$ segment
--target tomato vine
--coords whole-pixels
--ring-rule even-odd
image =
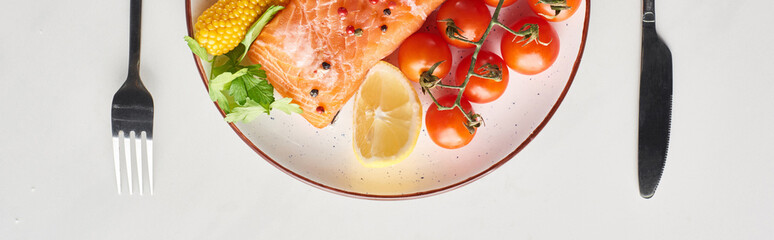
[[[471,77],[476,77],[498,81],[502,81],[502,71],[508,71],[507,68],[503,70],[499,66],[491,64],[486,64],[478,69],[484,72],[482,75],[475,72],[475,65],[479,53],[488,35],[495,26],[502,28],[516,36],[524,37],[517,42],[524,42],[524,45],[533,42],[543,45],[551,44],[538,41],[539,29],[538,24],[525,24],[517,32],[501,23],[498,19],[504,0],[500,0],[482,37],[477,41],[472,41],[463,36],[459,27],[457,27],[452,19],[444,19],[438,21],[446,23],[447,27],[445,33],[450,39],[455,39],[467,43],[475,45],[475,49],[472,55],[471,62],[464,81],[459,85],[448,85],[440,82],[441,78],[437,77],[432,74],[435,70],[443,61],[438,62],[426,71],[421,74],[419,81],[423,93],[428,94],[440,111],[452,110],[456,108],[463,113],[467,120],[464,124],[468,131],[472,134],[476,129],[484,124],[483,119],[480,115],[473,112],[466,112],[461,105],[461,100],[465,89]],[[437,87],[453,89],[459,90],[453,106],[442,106],[430,90]]]

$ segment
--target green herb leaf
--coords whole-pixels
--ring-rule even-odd
[[[250,65],[246,67],[248,70],[248,74],[250,74],[263,79],[267,78],[266,72],[263,70],[261,65],[259,64],[253,64],[255,65]]]
[[[249,49],[249,47],[255,40],[258,36],[262,30],[280,10],[285,8],[282,6],[275,5],[268,8],[260,17],[249,29],[246,34],[245,37],[241,43],[241,45],[244,45],[245,49]],[[241,62],[246,54],[246,50],[241,56],[237,62]]]
[[[240,69],[240,70],[234,73],[228,72],[224,72],[218,75],[213,79],[209,81],[209,88],[211,93],[214,90],[222,91],[226,89],[227,84],[228,84],[235,79],[247,73],[247,69]]]
[[[231,83],[228,94],[233,97],[237,104],[242,105],[244,105],[246,101],[247,95],[247,93],[245,85],[243,79],[246,75],[243,75],[238,78],[234,79]]]
[[[237,64],[235,64],[232,60],[222,56],[215,56],[214,59],[212,66],[210,75],[210,79],[214,78],[213,77],[213,76],[217,76],[225,72],[234,72],[239,69],[236,68]]]
[[[292,99],[290,98],[282,98],[275,101],[270,105],[271,109],[276,109],[286,113],[287,114],[291,114],[291,112],[294,112],[299,114],[303,112],[299,105],[294,103],[291,103]]]
[[[236,65],[242,61],[241,57],[245,54],[246,50],[246,46],[241,44],[239,44],[233,49],[224,55],[226,55],[234,64],[232,65]]]
[[[235,122],[239,121],[244,122],[249,122],[253,120],[262,114],[268,113],[267,109],[262,106],[248,98],[244,106],[236,107],[229,113],[226,115],[225,120],[228,122]]]
[[[249,75],[245,75],[241,77],[244,81],[247,92],[247,96],[261,105],[266,109],[270,109],[270,104],[275,101],[273,94],[274,94],[274,90],[272,86],[266,80],[262,78],[257,78],[254,76]]]
[[[208,61],[209,63],[209,56],[205,48],[204,48],[194,39],[189,36],[184,36],[184,40],[188,43],[187,44],[193,53],[199,57],[204,61]]]
[[[222,92],[223,91],[217,91],[210,90],[209,95],[211,99],[217,103],[220,108],[224,110],[224,112],[229,113],[231,109],[229,104],[228,99]]]
[[[209,81],[209,95],[211,100],[217,102],[221,109],[223,109],[226,113],[230,113],[230,108],[228,98],[222,93],[226,88],[232,81],[238,77],[244,75],[246,72],[246,68],[235,73],[225,72],[217,76],[216,78]]]

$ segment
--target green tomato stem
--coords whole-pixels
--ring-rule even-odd
[[[435,104],[440,111],[450,110],[456,107],[457,106],[456,102],[452,107],[447,107],[440,104],[432,93],[433,92],[428,91],[428,93]]]
[[[439,83],[435,86],[441,87],[455,89],[461,89],[464,87],[455,85],[450,85]]]
[[[473,73],[472,76],[480,78],[492,80],[499,81],[502,79],[498,77],[487,76],[475,73]]]

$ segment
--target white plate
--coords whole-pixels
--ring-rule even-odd
[[[271,116],[263,116],[248,124],[230,124],[235,132],[260,156],[287,174],[321,189],[353,197],[373,199],[407,199],[431,195],[451,190],[471,182],[494,170],[512,158],[531,141],[547,123],[558,107],[569,88],[579,65],[585,44],[589,14],[590,0],[584,0],[579,8],[572,17],[562,22],[552,23],[560,38],[560,53],[555,63],[544,72],[533,76],[527,76],[511,71],[509,83],[505,93],[496,101],[485,104],[473,104],[474,110],[485,118],[486,126],[480,128],[470,144],[462,148],[454,150],[443,149],[434,144],[423,127],[416,148],[409,158],[393,166],[385,168],[365,168],[354,158],[352,139],[352,99],[343,107],[335,123],[323,129],[318,129],[309,124],[299,115],[289,115],[274,111]],[[500,20],[508,26],[522,17],[534,15],[524,0],[502,9]],[[189,35],[193,35],[193,20],[216,0],[186,0],[187,19]],[[488,38],[483,49],[499,54],[499,40],[504,31],[498,28]],[[460,50],[453,47],[454,61],[452,69],[456,69],[457,63],[473,50]],[[206,84],[205,70],[210,68],[194,57],[202,78]],[[420,94],[419,87],[415,85],[425,110],[432,102],[428,96]],[[431,20],[420,31],[438,32]],[[397,60],[394,54],[384,59],[395,64]],[[427,18],[434,19],[435,13]]]

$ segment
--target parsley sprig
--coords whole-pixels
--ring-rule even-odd
[[[272,6],[249,28],[242,42],[226,54],[212,57],[207,52],[196,40],[188,36],[184,38],[192,52],[204,61],[211,62],[211,67],[208,85],[210,99],[216,102],[226,114],[225,121],[230,122],[249,122],[263,114],[268,114],[273,108],[289,114],[293,112],[298,113],[303,112],[298,104],[291,103],[292,99],[288,98],[275,99],[273,86],[266,80],[267,76],[260,63],[246,66],[241,64],[251,44],[258,36],[266,24],[284,7],[280,6]]]

